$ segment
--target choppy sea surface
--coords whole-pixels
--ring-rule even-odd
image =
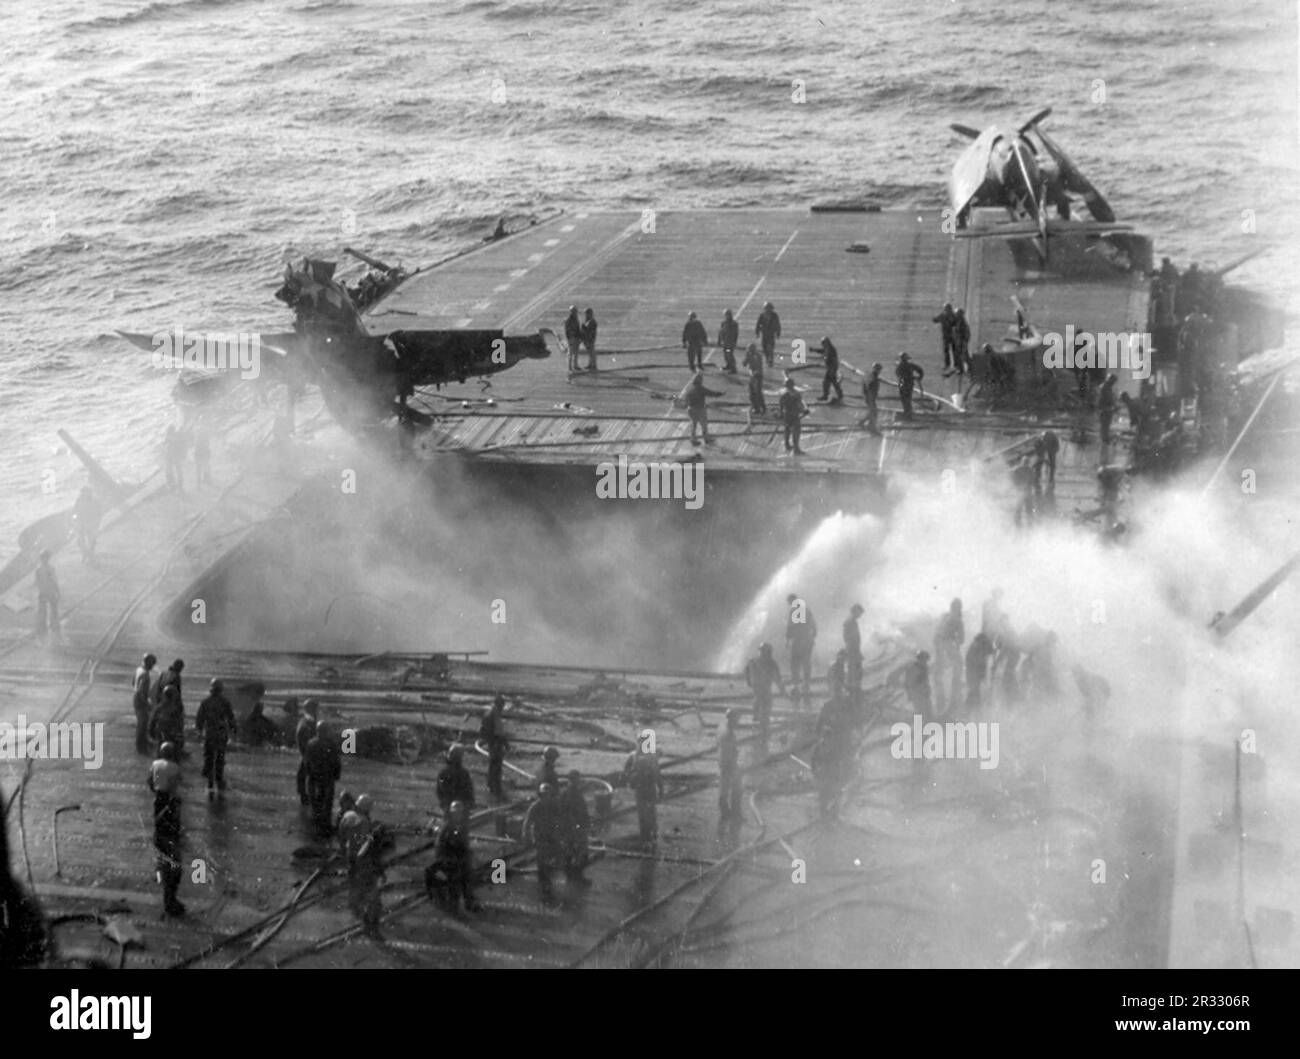
[[[337,256],[347,243],[413,267],[484,236],[500,216],[521,218],[565,207],[795,205],[865,195],[888,205],[939,205],[959,142],[947,124],[1011,121],[1053,104],[1051,129],[1117,209],[1177,260],[1223,265],[1265,241],[1273,248],[1233,276],[1286,302],[1298,267],[1297,18],[1294,0],[1131,2],[1124,0],[974,0],[549,2],[517,0],[361,0],[335,3],[253,0],[46,0],[7,6],[0,55],[0,179],[0,560],[13,551],[20,526],[69,502],[83,478],[53,432],[64,425],[119,477],[137,480],[152,471],[174,381],[108,334],[115,328],[283,328],[288,313],[271,297],[286,251]],[[59,494],[42,494],[43,470],[56,470]],[[803,80],[805,102],[793,102],[793,81]]]

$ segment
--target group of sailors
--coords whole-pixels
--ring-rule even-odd
[[[203,745],[203,768],[209,800],[222,800],[227,790],[225,760],[228,744],[237,738],[251,747],[283,745],[298,751],[297,792],[317,840],[337,839],[337,853],[349,879],[349,905],[366,931],[376,931],[383,911],[379,895],[384,873],[383,854],[395,845],[392,831],[374,820],[374,801],[369,795],[335,794],[343,772],[343,729],[321,718],[317,700],[285,699],[281,724],[266,717],[261,684],[247,686],[255,701],[250,713],[239,721],[219,679],[213,678],[192,725]],[[157,879],[161,883],[165,915],[183,917],[186,908],[177,896],[181,880],[181,796],[187,729],[183,690],[184,660],[177,659],[160,672],[155,654],[147,653],[136,671],[133,688],[137,751],[154,756],[146,784],[154,797],[153,829]],[[547,746],[533,783],[520,838],[536,847],[538,884],[544,902],[554,900],[554,879],[561,871],[571,889],[585,889],[591,819],[581,771],[572,768],[561,777],[558,747]],[[423,875],[428,896],[447,910],[477,911],[480,906],[474,895],[475,866],[471,852],[471,814],[478,804],[474,780],[464,761],[465,747],[458,743],[451,746],[434,785],[441,822],[436,829],[433,860]],[[653,848],[658,836],[657,806],[665,790],[653,741],[640,739],[626,759],[621,779],[635,797],[641,842]],[[487,758],[486,786],[493,804],[487,811],[498,816],[510,806],[502,775],[510,745],[504,722],[506,699],[499,694],[481,718],[478,743]]]
[[[933,652],[919,648],[884,678],[883,689],[901,689],[909,707],[925,721],[960,716],[973,718],[992,704],[1011,709],[1028,700],[1042,706],[1061,699],[1057,634],[1036,625],[1016,630],[1002,604],[1003,591],[996,587],[982,607],[980,627],[968,641],[962,600],[956,597],[934,625]],[[833,816],[856,755],[857,734],[870,720],[863,686],[862,605],[854,603],[841,626],[842,643],[826,676],[827,698],[819,714],[811,763],[818,787],[822,814]],[[745,668],[745,678],[753,694],[752,714],[760,746],[767,746],[775,690],[796,704],[811,705],[812,658],[819,627],[805,599],[789,594],[786,636],[790,660],[790,681],[787,687],[770,643],[763,643]],[[743,713],[737,708],[729,712],[719,744],[720,808],[724,823],[739,804],[734,726]],[[1088,717],[1095,716],[1110,696],[1105,679],[1076,666],[1072,670]]]

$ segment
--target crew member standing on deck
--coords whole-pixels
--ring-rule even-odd
[[[783,696],[788,694],[770,643],[762,643],[759,648],[759,655],[748,662],[745,672],[746,681],[754,693],[754,717],[763,738],[767,735],[773,701],[773,685],[778,686]]]
[[[36,637],[44,643],[48,635],[55,643],[61,642],[61,628],[59,611],[60,591],[56,575],[50,561],[51,555],[48,549],[43,549],[39,555],[35,576],[37,595]]]
[[[183,749],[184,725],[184,713],[178,690],[173,684],[162,689],[161,700],[154,709],[149,721],[148,732],[158,746],[166,742],[173,744],[179,756]]]
[[[435,860],[425,872],[426,890],[429,896],[449,911],[455,912],[463,899],[465,911],[478,911],[480,907],[472,892],[473,866],[470,844],[469,815],[468,808],[459,802],[453,802],[448,808],[447,818],[439,829],[436,840]]]
[[[153,762],[146,784],[154,794],[154,841],[156,852],[156,873],[163,890],[165,916],[183,916],[186,908],[177,898],[182,872],[180,856],[181,852],[181,801],[179,795],[181,771],[177,762],[178,752],[174,744],[167,742],[160,747],[158,759]]]
[[[779,401],[778,409],[782,421],[784,432],[785,450],[796,455],[804,455],[800,444],[802,418],[810,413],[796,388],[793,378],[787,377]]]
[[[859,422],[859,426],[865,425],[869,434],[880,436],[878,425],[878,399],[881,382],[882,364],[878,362],[873,364],[869,374],[863,382],[862,386],[867,412],[865,419]]]
[[[152,710],[150,693],[153,680],[153,669],[157,659],[151,652],[143,656],[142,664],[135,672],[133,687],[133,709],[136,719],[136,749],[138,753],[148,753],[152,750],[149,745],[148,734],[149,721]]]
[[[236,730],[236,719],[230,701],[224,696],[222,681],[214,678],[210,683],[209,695],[201,702],[196,714],[196,727],[203,739],[204,757],[202,774],[207,781],[208,797],[213,798],[214,790],[225,792],[224,766],[227,743]]]
[[[499,800],[503,798],[502,773],[505,755],[508,749],[508,743],[503,728],[503,713],[505,702],[504,696],[497,694],[492,706],[484,716],[480,726],[480,737],[488,754],[487,787],[493,797]]]
[[[588,843],[590,827],[590,815],[582,789],[582,774],[576,769],[570,771],[560,799],[564,820],[564,866],[566,879],[570,884],[586,888],[590,883],[584,874],[588,861]]]
[[[694,372],[704,370],[704,359],[703,350],[708,341],[707,331],[695,312],[691,311],[682,332],[681,343],[687,354],[689,369]]]
[[[725,372],[734,374],[738,371],[735,359],[735,351],[738,344],[739,332],[738,322],[734,319],[732,309],[727,309],[719,327],[717,344],[723,351]]]
[[[916,386],[924,376],[924,371],[920,366],[913,363],[908,352],[901,352],[896,363],[896,375],[898,383],[900,399],[903,407],[902,419],[910,422],[913,418],[912,396]]]
[[[581,325],[580,335],[582,344],[586,347],[588,356],[587,371],[597,371],[596,350],[596,345],[598,326],[593,309],[589,307],[585,311],[584,319]]]
[[[824,360],[823,391],[821,401],[829,401],[831,389],[835,390],[836,398],[829,403],[837,404],[843,402],[843,392],[840,380],[840,365],[838,352],[828,336],[824,336],[821,341],[820,347]]]
[[[748,392],[750,403],[751,423],[754,415],[766,415],[766,405],[764,391],[764,366],[761,352],[755,343],[749,343],[742,365],[748,370]]]
[[[697,427],[701,430],[704,444],[712,444],[708,431],[707,397],[722,397],[721,392],[708,389],[704,384],[704,376],[702,371],[697,371],[692,379],[680,393],[679,399],[686,407],[691,425],[691,443],[697,446],[696,433]]]
[[[341,777],[342,765],[341,750],[332,732],[325,723],[317,725],[316,732],[307,745],[305,760],[307,774],[307,789],[313,817],[318,833],[322,836],[329,835],[333,827],[331,816],[334,800],[335,785]]]
[[[960,375],[964,375],[967,366],[970,362],[969,346],[971,335],[971,329],[963,308],[958,308],[955,313],[953,327],[954,349],[954,365],[956,372]]]
[[[579,370],[578,360],[582,335],[582,325],[576,305],[570,307],[564,326],[564,331],[568,352],[568,372],[575,372]]]
[[[652,845],[657,839],[657,801],[663,797],[663,782],[659,771],[658,758],[654,743],[654,733],[649,730],[643,730],[637,735],[636,748],[626,759],[623,772],[625,781],[633,788],[637,808],[640,838],[643,844]]]
[[[940,324],[941,331],[943,360],[943,366],[946,373],[952,367],[956,347],[954,332],[955,313],[951,302],[944,302],[939,314],[932,318],[932,322]]]
[[[756,323],[755,335],[761,339],[763,356],[769,368],[774,366],[775,352],[775,344],[781,335],[781,327],[780,318],[770,301],[765,303],[762,311]]]
[[[552,877],[555,870],[563,866],[565,859],[566,819],[564,809],[559,799],[557,786],[547,782],[540,785],[538,799],[530,808],[525,818],[522,831],[523,841],[533,843],[536,850],[536,868],[540,891],[544,900],[549,901],[552,897]]]
[[[297,773],[297,790],[302,805],[310,804],[307,783],[306,755],[309,742],[315,736],[318,723],[318,706],[315,699],[308,699],[303,706],[304,715],[297,723],[294,733],[294,743],[300,755],[300,761]]]
[[[1101,445],[1107,445],[1110,441],[1110,428],[1115,412],[1117,403],[1116,390],[1118,379],[1116,374],[1111,373],[1106,378],[1100,389],[1098,397],[1099,433]]]
[[[445,816],[453,800],[463,802],[472,810],[475,805],[475,799],[472,776],[463,764],[463,747],[459,744],[454,744],[447,750],[447,763],[438,776],[436,782],[436,795],[440,808]]]
[[[557,764],[560,753],[559,749],[554,746],[544,747],[542,765],[534,779],[534,786],[539,789],[542,784],[547,783],[551,784],[558,794],[560,787]]]
[[[790,651],[791,685],[792,690],[802,689],[804,700],[810,700],[812,657],[817,630],[816,620],[806,602],[793,593],[786,597],[789,609],[786,636]]]

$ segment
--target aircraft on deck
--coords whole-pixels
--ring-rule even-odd
[[[1117,224],[1112,207],[1058,144],[1039,126],[1052,112],[1049,106],[1015,129],[993,126],[981,131],[962,124],[952,124],[951,129],[972,141],[955,162],[948,185],[959,236],[973,237],[1036,238],[1041,257],[1047,260],[1048,235],[1065,233],[1091,235],[1132,231],[1129,225]],[[1005,209],[1010,219],[998,225],[972,227],[972,210],[989,207]],[[1081,199],[1092,221],[1072,221],[1072,196]]]
[[[432,417],[408,406],[407,401],[417,390],[497,374],[524,360],[550,357],[552,333],[545,328],[532,335],[508,336],[498,330],[396,330],[378,334],[363,321],[363,313],[398,287],[409,274],[347,248],[348,252],[373,268],[354,289],[335,278],[336,263],[312,258],[285,265],[284,280],[274,296],[295,311],[294,331],[239,336],[246,341],[255,337],[260,355],[255,381],[299,390],[308,383],[317,385],[332,415],[345,426],[360,429],[395,417],[406,424],[429,425]],[[204,351],[229,349],[230,335],[185,335],[182,351],[180,334],[169,344],[166,360],[188,370],[179,390],[199,394],[234,383],[242,373],[235,357],[205,357]],[[134,345],[157,356],[165,334],[117,332]]]

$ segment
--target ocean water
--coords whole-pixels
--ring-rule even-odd
[[[948,168],[961,145],[947,124],[1014,120],[1053,104],[1051,130],[1117,209],[1177,260],[1222,265],[1266,242],[1272,248],[1233,276],[1286,302],[1298,265],[1297,8],[1293,0],[1155,2],[1011,0],[541,2],[517,0],[361,0],[335,3],[256,0],[13,0],[5,5],[0,133],[0,561],[14,551],[20,526],[70,502],[83,477],[53,433],[64,425],[122,479],[150,474],[170,411],[172,379],[113,337],[113,328],[284,328],[289,313],[272,298],[285,252],[338,256],[346,243],[414,267],[486,235],[500,215],[520,218],[569,207],[790,205],[864,195],[887,205],[942,205]],[[42,493],[42,472],[53,469],[60,491]]]

